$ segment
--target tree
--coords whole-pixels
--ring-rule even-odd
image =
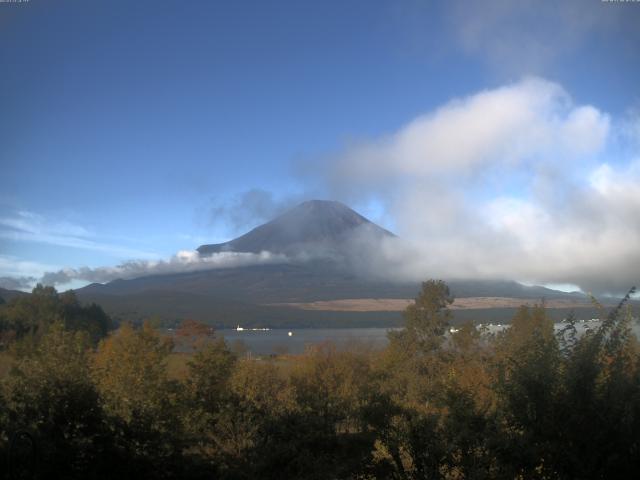
[[[18,360],[3,386],[9,420],[9,432],[25,430],[34,435],[40,459],[40,468],[38,474],[41,478],[86,478],[97,474],[105,465],[103,461],[109,444],[107,433],[103,427],[103,417],[97,393],[89,375],[88,356],[90,341],[87,332],[68,332],[61,322],[54,322],[34,349]]]
[[[200,457],[219,460],[223,454],[220,439],[217,431],[221,416],[227,405],[232,404],[229,383],[238,359],[227,347],[224,340],[220,339],[195,353],[192,359],[188,364],[188,377],[186,381],[186,408],[184,412],[183,421],[193,449]]]
[[[448,450],[444,425],[447,410],[446,395],[449,378],[451,352],[442,348],[452,315],[448,307],[454,302],[448,287],[442,280],[430,280],[423,283],[421,291],[414,303],[404,310],[405,328],[398,332],[390,332],[390,343],[382,358],[380,388],[389,400],[388,410],[390,414],[384,423],[379,425],[379,454],[393,465],[394,475],[398,478],[441,478],[447,466]]]
[[[175,337],[178,342],[182,343],[191,348],[196,349],[205,345],[214,339],[215,332],[214,328],[201,322],[190,319],[184,319],[176,330]]]
[[[408,348],[413,352],[417,351],[424,352],[433,351],[441,346],[452,316],[448,307],[454,302],[446,283],[441,280],[430,280],[423,283],[421,291],[415,301],[407,307],[403,313],[405,321],[405,329],[391,337],[392,342],[400,340],[403,348]]]
[[[562,444],[565,454],[554,461],[565,478],[591,477],[631,478],[640,467],[640,349],[637,338],[630,332],[631,311],[628,307],[628,301],[635,289],[631,289],[617,307],[606,313],[601,305],[594,300],[601,312],[602,323],[597,329],[582,336],[572,347],[567,350],[563,359],[563,390],[558,402],[562,417],[557,430],[558,443]]]
[[[52,287],[48,287],[38,284],[32,291],[31,295],[16,297],[9,302],[4,311],[4,315],[8,325],[15,333],[15,337],[19,339],[28,336],[34,336],[38,337],[45,333],[49,325],[57,321],[62,321],[60,309],[60,303],[57,291]]]
[[[514,474],[537,471],[547,475],[552,473],[554,449],[561,445],[552,446],[553,433],[560,421],[557,401],[562,389],[562,365],[559,345],[555,334],[553,321],[546,313],[544,305],[537,305],[531,308],[527,306],[521,306],[514,317],[509,328],[503,331],[496,340],[496,351],[495,390],[498,396],[498,407],[502,422],[506,427],[504,431],[505,448],[501,450],[506,454],[503,461],[515,469]]]
[[[81,305],[72,291],[60,294],[52,287],[46,287],[39,284],[33,289],[32,294],[14,298],[2,308],[2,316],[0,320],[0,329],[3,333],[1,337],[19,340],[24,339],[25,344],[34,344],[49,328],[54,322],[61,322],[67,330],[88,332],[91,340],[95,344],[102,338],[104,338],[112,327],[112,322],[100,306],[93,304],[87,306]]]
[[[113,322],[100,306],[94,303],[85,306],[79,303],[75,294],[73,291],[68,291],[59,295],[59,299],[61,304],[61,316],[67,329],[77,331],[87,331],[94,345],[107,335],[113,326]]]
[[[109,419],[109,424],[124,459],[138,475],[150,474],[149,469],[157,475],[166,475],[178,463],[177,458],[181,451],[181,432],[179,418],[179,389],[177,384],[168,380],[166,368],[167,357],[172,349],[171,339],[162,337],[146,322],[138,331],[126,323],[114,334],[101,342],[93,361],[92,372],[105,411]]]
[[[368,366],[364,358],[355,355],[350,352],[338,352],[333,344],[326,343],[315,347],[306,354],[291,376],[298,400],[302,407],[311,414],[321,419],[325,431],[334,433],[341,423],[352,423],[359,424],[359,403],[363,396],[368,374]]]
[[[244,359],[237,362],[228,380],[228,387],[226,400],[220,407],[215,416],[215,423],[210,433],[215,442],[221,471],[231,478],[279,478],[286,464],[296,457],[291,455],[291,450],[283,459],[282,452],[282,441],[289,445],[295,444],[294,436],[286,428],[290,418],[295,418],[295,403],[291,388],[275,366],[269,363],[250,359]],[[279,463],[278,468],[273,463]]]

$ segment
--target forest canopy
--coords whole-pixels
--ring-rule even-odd
[[[174,352],[174,338],[146,323],[140,327],[124,323],[117,329],[98,305],[81,306],[73,295],[38,285],[31,295],[14,299],[0,307],[1,348],[0,357],[0,455],[3,475],[37,478],[115,478],[329,479],[630,478],[640,469],[640,347],[630,328],[633,316],[625,297],[613,311],[602,313],[600,327],[579,336],[571,317],[557,330],[542,305],[520,308],[508,329],[493,335],[469,323],[456,330],[449,330],[451,295],[445,282],[429,280],[404,314],[406,328],[390,334],[388,346],[380,350],[359,346],[341,350],[327,342],[296,356],[251,357],[234,352],[208,327],[186,320],[175,342],[200,335],[207,341],[191,342],[192,354]]]

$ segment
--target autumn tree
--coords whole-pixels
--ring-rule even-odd
[[[450,354],[443,347],[452,315],[448,307],[454,302],[448,287],[442,280],[430,280],[423,283],[421,291],[414,303],[408,306],[403,313],[406,328],[389,334],[390,344],[383,354],[379,367],[381,374],[380,391],[388,400],[386,421],[379,426],[378,456],[393,465],[394,475],[400,478],[440,478],[446,466],[448,452],[443,426],[446,410],[447,364]]]
[[[321,419],[325,429],[330,432],[342,429],[362,429],[362,410],[366,405],[370,373],[369,360],[364,352],[359,352],[355,350],[338,351],[335,345],[328,343],[316,346],[308,351],[297,366],[292,375],[292,381],[300,404],[311,413]]]
[[[236,356],[228,349],[224,340],[219,339],[196,352],[188,364],[188,374],[185,383],[185,407],[183,411],[183,420],[185,432],[189,437],[190,451],[200,458],[219,463],[226,453],[228,441],[219,434],[218,424],[226,420],[233,402],[229,385],[237,360]]]
[[[289,429],[290,420],[294,419],[296,406],[292,391],[286,379],[275,366],[269,363],[250,359],[244,359],[237,362],[228,380],[228,398],[218,412],[213,432],[223,466],[223,471],[235,471],[235,475],[245,478],[278,478],[283,475],[274,464],[279,463],[280,470],[286,469],[286,463],[296,459],[289,447],[296,443]]]
[[[176,341],[188,347],[188,348],[197,349],[206,345],[215,338],[215,330],[212,326],[190,319],[184,319],[174,333]]]
[[[125,324],[114,334],[101,342],[93,362],[92,373],[104,409],[109,418],[109,424],[122,455],[133,468],[139,469],[138,474],[149,474],[149,470],[166,473],[174,466],[181,449],[178,407],[180,390],[175,382],[168,381],[166,367],[167,358],[172,349],[171,339],[161,337],[147,322],[139,330]]]

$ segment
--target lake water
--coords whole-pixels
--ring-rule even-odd
[[[338,329],[334,328],[322,329],[308,328],[310,329],[276,329],[255,331],[251,330],[238,331],[234,329],[225,329],[217,330],[216,334],[222,336],[231,348],[240,341],[253,355],[290,354],[299,354],[304,352],[307,347],[331,341],[337,348],[342,349],[356,344],[374,348],[383,348],[388,344],[387,333],[394,328],[352,328]],[[589,329],[597,328],[599,321],[584,321],[576,324],[578,334],[582,334]],[[494,333],[507,327],[503,325],[486,325],[488,331]],[[632,331],[640,338],[640,325],[637,321],[632,324]],[[556,329],[562,328],[563,324],[557,323]]]
[[[216,330],[216,335],[221,335],[231,348],[235,342],[241,341],[251,353],[258,355],[267,355],[279,353],[299,354],[304,352],[307,347],[325,342],[333,342],[337,348],[346,348],[355,343],[375,348],[384,348],[387,343],[387,332],[393,329],[385,328],[320,329],[310,328],[308,329],[273,329],[266,331],[259,331],[227,329]]]

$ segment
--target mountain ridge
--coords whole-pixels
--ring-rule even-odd
[[[393,233],[379,226],[340,202],[325,200],[311,200],[302,203],[271,220],[230,241],[217,244],[205,244],[196,248],[200,255],[205,256],[225,251],[255,253],[266,251],[273,253],[294,254],[311,251],[343,252],[342,245],[355,235],[361,234],[371,238],[396,237]]]

